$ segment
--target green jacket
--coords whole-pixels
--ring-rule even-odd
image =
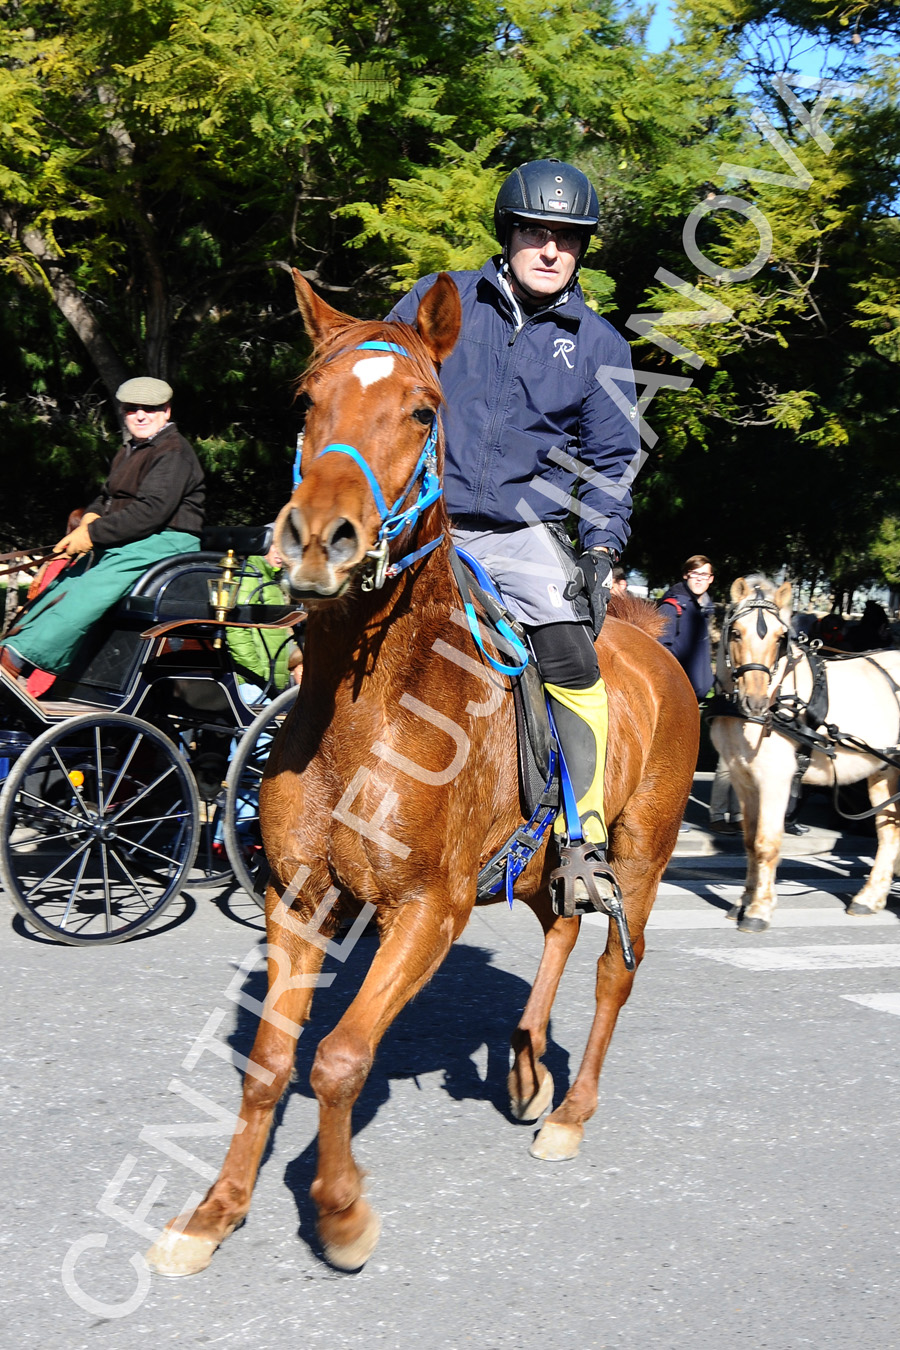
[[[227,633],[228,647],[236,662],[256,675],[260,684],[265,686],[273,674],[275,692],[286,688],[289,682],[288,662],[292,635],[290,629],[228,628]],[[238,605],[259,604],[285,606],[284,594],[278,582],[280,569],[274,568],[260,556],[251,556],[247,560],[237,597]],[[238,675],[239,681],[244,684],[246,677]]]

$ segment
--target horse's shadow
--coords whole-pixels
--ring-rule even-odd
[[[530,990],[528,983],[492,964],[492,952],[475,946],[456,944],[432,980],[397,1018],[384,1037],[353,1112],[354,1134],[370,1123],[389,1100],[391,1079],[412,1079],[443,1070],[443,1090],[455,1100],[488,1101],[510,1122],[506,1083],[509,1064],[509,1041]],[[294,1080],[275,1113],[274,1128],[260,1165],[264,1167],[272,1151],[272,1137],[281,1124],[291,1095],[313,1097],[309,1077],[318,1042],[337,1024],[356,993],[374,954],[376,939],[367,935],[358,942],[344,964],[326,961],[325,971],[336,974],[332,985],[316,988],[311,1020],[298,1041]],[[316,1212],[308,1194],[315,1174],[316,1143],[315,1139],[285,1168],[285,1180],[297,1204],[300,1236],[315,1250],[319,1250],[315,1234]],[[543,1062],[553,1075],[559,1101],[568,1087],[569,1054],[552,1040],[550,1027]],[[237,1024],[228,1042],[240,1053],[249,1057],[258,1020],[239,1006]],[[253,970],[242,987],[249,997],[262,1002],[266,991],[265,970]],[[473,1056],[487,1046],[487,1069],[483,1080]]]

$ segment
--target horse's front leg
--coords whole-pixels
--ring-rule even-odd
[[[733,904],[727,913],[728,920],[738,920],[747,906],[755,899],[759,876],[756,848],[756,842],[759,820],[759,786],[747,770],[742,773],[732,772],[732,784],[737,795],[741,811],[742,831],[746,857],[746,867],[743,891],[740,899]]]
[[[546,1034],[553,1003],[565,965],[578,937],[580,920],[576,918],[562,918],[553,913],[547,888],[527,900],[541,923],[544,933],[544,948],[537,974],[522,1015],[511,1041],[513,1061],[508,1078],[508,1087],[511,1113],[516,1119],[527,1122],[537,1120],[552,1102],[554,1087],[552,1076],[540,1062],[546,1049]]]
[[[562,1103],[548,1116],[531,1147],[532,1155],[543,1160],[560,1161],[576,1158],[584,1133],[584,1125],[597,1109],[599,1077],[620,1011],[631,993],[637,968],[643,958],[645,947],[643,931],[655,898],[664,864],[674,844],[674,828],[663,862],[653,860],[658,851],[649,839],[636,834],[628,847],[628,856],[616,856],[615,866],[624,899],[635,960],[635,971],[629,971],[625,965],[616,924],[610,920],[606,946],[597,963],[595,990],[596,1006],[585,1052],[577,1074]],[[596,930],[589,926],[584,932],[593,934]]]
[[[314,988],[324,957],[325,940],[316,946],[297,935],[303,928],[296,910],[284,911],[269,888],[267,933],[268,991],[245,1077],[238,1124],[221,1171],[202,1203],[191,1215],[172,1220],[145,1258],[152,1269],[167,1275],[189,1275],[207,1267],[217,1247],[246,1216],[274,1111],[289,1081],[294,1063],[297,1039],[308,1016]]]
[[[877,837],[877,850],[873,868],[864,886],[847,908],[847,914],[853,916],[873,915],[883,909],[892,883],[900,842],[900,803],[894,803],[878,813],[875,818]],[[872,806],[877,808],[897,791],[900,777],[896,771],[888,769],[871,776],[868,780],[868,791]]]
[[[778,773],[774,772],[762,783],[755,783],[747,795],[747,804],[739,789],[742,803],[744,836],[748,862],[745,888],[737,917],[739,930],[746,933],[761,933],[770,926],[771,917],[777,902],[775,879],[782,846],[785,815],[790,798],[791,775],[789,771]]]
[[[400,1011],[437,970],[464,925],[472,905],[450,914],[445,896],[432,895],[404,903],[385,923],[382,942],[356,998],[333,1031],[319,1043],[310,1078],[320,1109],[318,1168],[310,1193],[319,1213],[318,1232],[327,1260],[338,1268],[350,1270],[360,1268],[374,1251],[380,1231],[380,1221],[363,1197],[362,1174],[356,1164],[351,1147],[351,1111],[370,1070],[379,1041]]]

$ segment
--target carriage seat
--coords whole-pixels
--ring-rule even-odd
[[[123,597],[113,614],[127,626],[148,626],[165,621],[188,618],[211,619],[207,582],[219,576],[221,557],[231,548],[241,563],[249,556],[266,554],[271,543],[271,527],[242,527],[213,527],[205,529],[201,537],[201,550],[196,553],[174,555],[157,561],[139,579],[128,596]],[[282,616],[285,606],[243,604],[231,612],[229,617],[246,622],[267,623]]]
[[[162,558],[147,569],[127,594],[95,625],[70,673],[78,692],[72,696],[94,703],[106,701],[114,705],[131,683],[147,648],[141,634],[155,624],[191,618],[208,625],[213,618],[208,593],[207,580],[221,576],[220,562],[224,552],[232,548],[242,565],[247,556],[262,555],[270,545],[269,527],[215,527],[203,532],[201,551]],[[243,603],[229,612],[229,619],[261,625],[281,620],[288,605],[252,604],[252,589],[249,603]]]

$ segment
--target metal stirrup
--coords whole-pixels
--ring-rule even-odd
[[[595,912],[604,913],[616,923],[626,969],[633,971],[636,965],[620,889],[612,870],[606,860],[603,846],[589,842],[561,846],[559,866],[551,873],[549,879],[554,912],[563,917],[573,917]]]

